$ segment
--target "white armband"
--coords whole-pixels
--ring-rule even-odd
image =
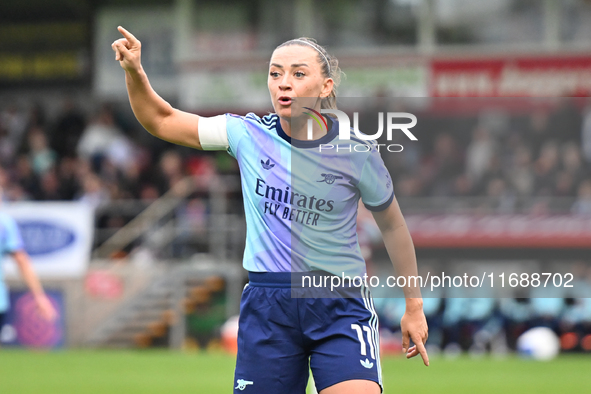
[[[199,117],[198,126],[199,141],[203,150],[226,150],[229,146],[226,125],[226,115],[220,115],[218,116],[208,118],[204,117]]]

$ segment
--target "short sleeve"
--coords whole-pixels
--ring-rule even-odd
[[[5,225],[5,243],[4,248],[5,252],[9,253],[13,253],[20,250],[24,250],[24,246],[18,226],[15,220],[10,217],[5,216],[3,222],[4,227]]]
[[[392,203],[394,196],[392,180],[388,171],[378,151],[372,150],[364,163],[359,182],[357,187],[360,191],[362,200],[366,208],[371,211],[381,211],[386,209]]]
[[[238,115],[230,114],[226,114],[226,125],[228,141],[229,146],[227,150],[229,154],[235,158],[237,158],[240,141],[245,134],[246,136],[246,129],[244,117]]]

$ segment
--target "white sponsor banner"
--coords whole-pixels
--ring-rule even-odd
[[[26,250],[30,257],[36,272],[41,278],[81,277],[85,274],[89,262],[93,238],[94,220],[94,213],[92,207],[87,204],[76,202],[20,202],[3,205],[1,209],[14,218],[18,225]],[[6,257],[3,262],[3,267],[6,277],[13,279],[19,276],[18,269],[10,257]]]
[[[222,108],[230,108],[237,110],[251,111],[271,108],[271,101],[267,85],[267,72],[266,67],[256,71],[230,70],[202,70],[185,72],[180,77],[179,102],[180,107],[190,111],[215,110]]]
[[[389,66],[348,68],[344,69],[345,75],[338,90],[340,97],[375,97],[379,98],[388,97],[426,97],[428,94],[428,77],[429,71],[428,66],[425,62],[418,61],[406,64],[394,64]]]
[[[267,83],[267,57],[261,57],[260,62],[263,66],[256,70],[241,70],[231,69],[231,64],[227,69],[207,70],[186,70],[180,74],[179,103],[181,108],[198,112],[202,110],[216,110],[220,108],[229,108],[246,111],[271,110],[271,101]],[[361,97],[374,98],[378,100],[384,97],[426,97],[428,89],[427,80],[428,68],[419,63],[410,65],[347,69],[346,77],[338,89],[339,97]]]

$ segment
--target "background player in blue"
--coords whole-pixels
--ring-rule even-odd
[[[49,300],[45,294],[37,276],[34,271],[24,247],[16,222],[8,215],[2,211],[2,189],[0,186],[0,264],[6,255],[11,255],[16,263],[25,282],[28,286],[36,302],[40,312],[47,320],[52,321],[57,317],[57,313]],[[4,323],[4,319],[9,307],[8,289],[4,281],[2,270],[0,266],[0,331]]]
[[[381,389],[377,319],[368,290],[362,287],[357,298],[293,298],[290,290],[292,273],[321,272],[337,275],[365,273],[365,265],[360,253],[355,230],[356,209],[359,198],[372,210],[397,273],[404,276],[417,275],[416,260],[411,238],[393,193],[391,181],[378,153],[371,149],[362,155],[321,156],[318,147],[321,143],[372,145],[362,141],[338,141],[338,124],[335,119],[326,118],[326,129],[314,125],[312,139],[307,136],[307,118],[302,116],[303,106],[318,111],[327,98],[334,97],[335,79],[339,76],[338,63],[320,46],[308,39],[290,40],[274,50],[270,63],[268,85],[275,113],[262,118],[250,113],[244,117],[228,114],[208,119],[174,109],[153,90],[141,65],[141,43],[125,29],[118,27],[124,37],[111,44],[116,57],[124,70],[131,106],[138,120],[152,134],[167,141],[199,149],[226,150],[237,159],[240,167],[247,224],[247,239],[243,265],[249,272],[249,283],[242,295],[237,360],[234,391],[258,393],[304,393],[310,365],[320,394],[347,393],[378,393]],[[409,358],[420,354],[425,364],[429,363],[424,344],[427,339],[427,326],[422,309],[422,300],[416,288],[404,288],[407,307],[401,322],[404,350]],[[303,167],[293,171],[294,158]],[[409,347],[410,338],[416,345]]]

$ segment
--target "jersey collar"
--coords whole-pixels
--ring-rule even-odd
[[[300,140],[292,138],[286,134],[284,130],[282,129],[279,116],[277,116],[276,126],[277,134],[283,139],[289,143],[293,146],[299,148],[313,148],[318,147],[322,144],[326,144],[330,142],[337,137],[339,128],[337,119],[327,115],[327,119],[329,124],[329,129],[328,133],[319,139],[315,140]]]

